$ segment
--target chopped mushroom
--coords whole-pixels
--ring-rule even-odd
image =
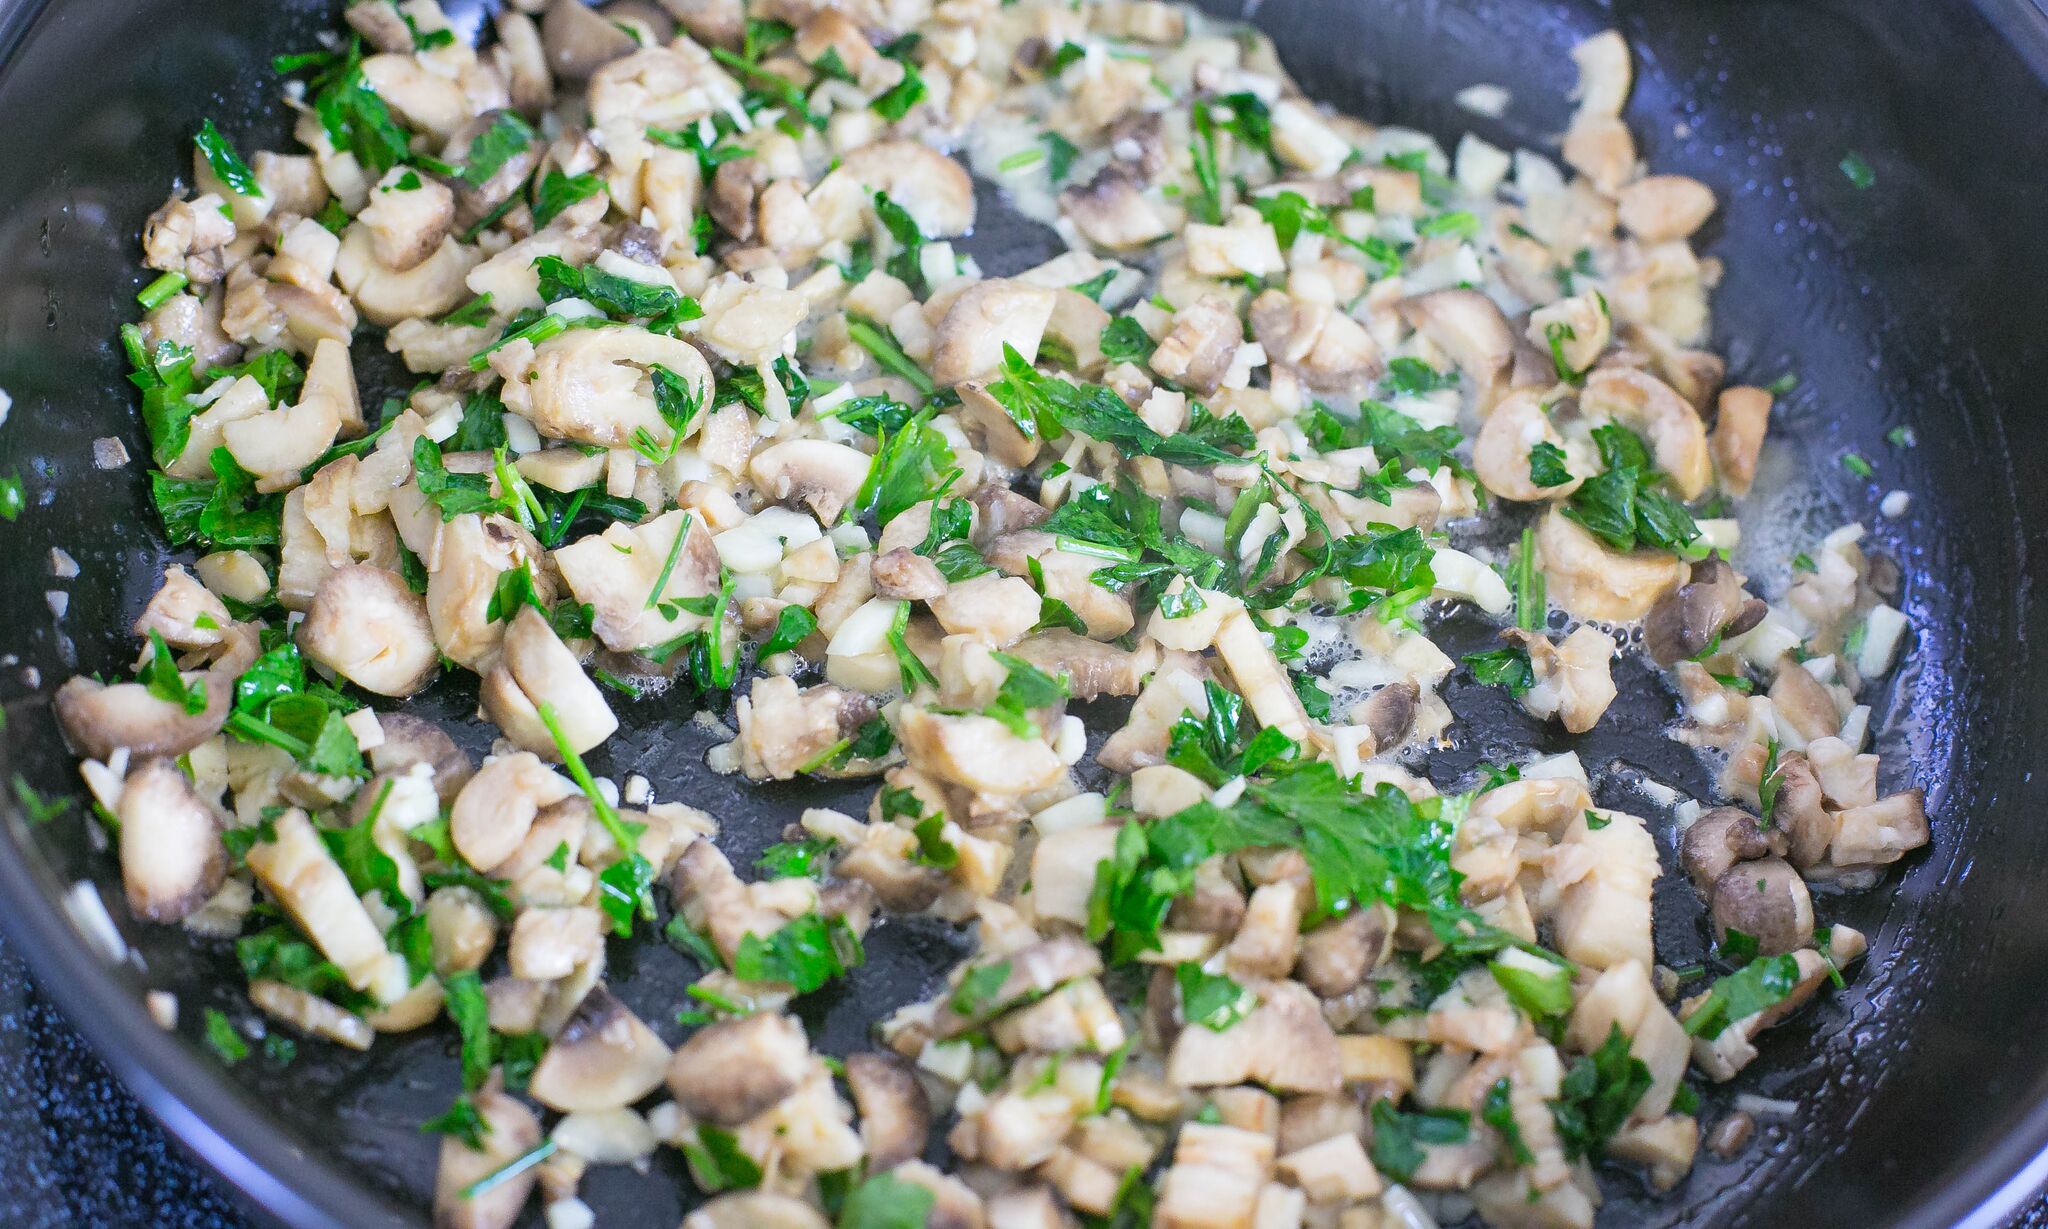
[[[1554,509],[1539,522],[1536,542],[1551,601],[1578,617],[1597,620],[1628,621],[1644,617],[1666,590],[1680,582],[1682,563],[1672,555],[1648,551],[1621,553],[1607,549],[1598,538]]]
[[[358,563],[330,571],[316,590],[298,639],[308,658],[367,690],[384,696],[403,697],[419,691],[438,673],[440,657],[424,600],[412,591],[396,573]]]
[[[120,819],[119,847],[123,881],[129,908],[140,917],[157,922],[179,921],[211,899],[225,877],[228,862],[221,840],[222,823],[214,807],[199,796],[174,760],[157,758],[144,761],[123,781],[117,813]]]
[[[1399,311],[1408,323],[1447,353],[1477,392],[1482,411],[1490,409],[1506,379],[1507,372],[1516,349],[1515,336],[1506,317],[1492,300],[1478,291],[1460,288],[1432,292],[1401,301]]]
[[[1812,942],[1814,919],[1812,904],[1805,882],[1791,865],[1778,858],[1768,857],[1739,863],[1721,874],[1712,889],[1712,920],[1717,941],[1724,941],[1729,930],[1738,930],[1756,939],[1760,955],[1776,955],[1793,951]]]
[[[189,712],[182,703],[158,697],[140,683],[105,684],[82,674],[66,681],[54,694],[53,704],[64,733],[75,749],[91,758],[104,761],[123,748],[136,757],[174,757],[182,755],[218,733],[227,715],[233,689],[231,681],[208,672],[184,681],[204,687],[206,706],[198,713]]]
[[[1760,388],[1739,386],[1722,391],[1718,400],[1718,410],[1710,443],[1714,461],[1723,485],[1730,493],[1740,496],[1748,492],[1755,477],[1757,461],[1764,441],[1773,400],[1770,393]]]
[[[1584,733],[1593,728],[1618,693],[1612,678],[1610,664],[1619,649],[1614,637],[1590,625],[1583,625],[1554,645],[1547,636],[1511,631],[1507,634],[1523,645],[1529,654],[1534,683],[1521,698],[1522,705],[1533,715],[1546,719],[1555,715],[1570,733]]]
[[[912,1067],[900,1057],[883,1052],[864,1052],[851,1055],[845,1060],[846,1080],[860,1114],[861,1132],[869,1166],[878,1172],[922,1155],[930,1126],[931,1112],[929,1100]]]
[[[1680,840],[1680,862],[1701,894],[1708,894],[1723,874],[1739,863],[1785,854],[1786,838],[1778,827],[1766,828],[1757,818],[1736,807],[1715,807],[1699,816],[1685,831]]]
[[[457,1134],[441,1136],[433,1210],[435,1229],[510,1229],[525,1206],[538,1176],[531,1168],[501,1179],[472,1197],[464,1192],[497,1173],[541,1143],[540,1121],[525,1106],[491,1085],[472,1096],[472,1104],[482,1126],[479,1148],[473,1148]]]
[[[563,1112],[607,1110],[635,1103],[659,1086],[671,1060],[671,1051],[652,1031],[602,984],[588,992],[552,1041],[531,1075],[528,1092],[546,1107]]]
[[[680,1106],[697,1119],[728,1127],[745,1123],[793,1094],[814,1063],[802,1025],[791,1017],[763,1011],[737,1019],[718,1021],[695,1032],[675,1053],[666,1073],[669,1088]]]
[[[1716,555],[1692,564],[1688,581],[1661,596],[1644,619],[1644,642],[1654,661],[1666,666],[1695,657],[1723,639],[1743,634],[1763,619],[1768,607],[1744,591],[1741,579],[1730,565]]]
[[[1669,386],[1645,372],[1624,368],[1602,368],[1589,375],[1580,398],[1580,409],[1588,415],[1613,417],[1645,434],[1657,466],[1681,498],[1691,501],[1704,493],[1712,478],[1705,428],[1697,412]]]
[[[1034,359],[1057,300],[1052,290],[1015,279],[991,279],[977,283],[955,297],[936,328],[932,346],[931,377],[941,387],[992,376],[1000,370],[1006,349],[1015,349],[1027,363]]]
[[[563,757],[562,744],[578,755],[599,746],[619,727],[604,696],[554,630],[547,617],[532,605],[522,605],[505,632],[500,659],[484,677],[481,693],[484,710],[510,739],[526,750],[551,760]],[[553,730],[541,718],[542,706],[548,706],[556,720]]]

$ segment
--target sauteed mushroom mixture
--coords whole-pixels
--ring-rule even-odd
[[[1865,937],[1827,919],[1828,889],[1869,886],[1930,835],[1919,790],[1882,794],[1864,695],[1908,638],[1895,568],[1842,527],[1758,587],[1731,563],[1775,397],[1702,348],[1718,265],[1690,245],[1717,202],[1699,181],[1644,172],[1622,114],[1632,65],[1616,33],[1579,45],[1572,124],[1550,152],[1367,125],[1303,98],[1263,37],[1159,0],[514,2],[473,47],[431,0],[360,0],[322,46],[280,60],[297,152],[238,152],[232,115],[198,132],[191,175],[146,225],[144,319],[122,333],[142,397],[151,490],[171,542],[191,550],[140,614],[134,679],[72,678],[55,697],[138,917],[234,945],[253,1009],[208,1015],[206,1034],[228,1061],[436,1026],[460,1037],[462,1082],[438,1117],[438,1225],[504,1227],[537,1203],[551,1229],[593,1225],[581,1175],[679,1148],[702,1199],[684,1226],[1147,1226],[1174,1229],[1423,1226],[1476,1213],[1498,1226],[1590,1226],[1604,1158],[1668,1189],[1695,1161],[1700,1082],[1735,1079],[1769,1028],[1851,973]],[[1461,671],[1571,734],[1602,722],[1621,654],[1648,656],[1681,709],[1670,733],[1717,767],[1711,798],[1637,783],[1678,825],[1671,868],[1644,817],[1600,805],[1575,754],[1530,754],[1439,789],[1423,772],[1460,731],[1439,689]],[[805,810],[756,865],[722,852],[719,816],[596,773],[622,693],[723,731],[710,772],[872,781],[864,811]],[[791,1004],[862,966],[864,933],[918,912],[970,928],[976,954],[882,1020],[862,1053],[818,1053]],[[971,165],[1067,246],[1035,268],[984,268],[955,244],[977,221]],[[669,941],[704,966],[664,1019],[644,1020],[605,987],[608,947]],[[1705,898],[1715,946],[1705,967],[1666,968],[1652,942],[1652,885],[1668,870]],[[403,703],[451,671],[472,673],[497,740],[481,764]],[[1501,628],[1494,644],[1454,661],[1431,635],[1461,605]],[[410,393],[368,405],[356,372],[384,350],[417,377]]]

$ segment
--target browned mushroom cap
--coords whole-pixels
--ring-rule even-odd
[[[383,734],[383,742],[366,752],[372,767],[380,774],[401,774],[422,763],[430,766],[435,791],[444,804],[452,801],[475,772],[473,760],[438,724],[413,714],[401,712],[387,712],[378,714],[378,722]]]
[[[971,539],[978,548],[985,548],[996,539],[1014,532],[1034,528],[1049,518],[1050,511],[1037,502],[1004,486],[993,484],[986,484],[975,489],[969,497],[978,511]]]
[[[1366,699],[1352,719],[1366,725],[1373,735],[1375,749],[1385,750],[1398,744],[1408,733],[1413,724],[1421,692],[1413,681],[1401,681],[1383,687]]]
[[[1764,602],[1745,593],[1733,568],[1718,555],[1693,563],[1689,580],[1660,597],[1645,619],[1644,632],[1646,646],[1657,663],[1668,666],[1699,654],[1713,643],[1715,636],[1739,635],[1755,626],[1768,610]]]
[[[1793,753],[1782,758],[1778,767],[1779,782],[1772,812],[1774,824],[1784,833],[1789,845],[1788,856],[1793,866],[1803,870],[1822,862],[1834,837],[1838,821],[1827,813],[1823,803],[1823,790],[1810,763],[1803,754]]]
[[[464,1198],[465,1189],[493,1175],[540,1143],[540,1125],[531,1111],[493,1086],[488,1086],[471,1098],[484,1127],[478,1149],[453,1134],[441,1138],[433,1211],[434,1229],[508,1229],[523,1210],[538,1175],[533,1168],[508,1177],[472,1198]]]
[[[531,1076],[528,1092],[551,1109],[567,1112],[614,1109],[634,1103],[659,1086],[671,1056],[668,1047],[607,988],[599,984],[588,993],[555,1038]]]
[[[1334,998],[1353,990],[1390,953],[1393,928],[1384,908],[1362,909],[1318,925],[1303,936],[1295,976],[1322,998]]]
[[[639,49],[633,36],[578,0],[553,0],[542,17],[541,34],[550,67],[558,77],[573,81],[584,81],[606,64]]]
[[[117,808],[120,820],[119,847],[125,893],[131,910],[138,916],[156,922],[177,922],[204,904],[219,887],[226,871],[226,852],[221,840],[221,820],[213,807],[199,797],[173,760],[151,758],[127,776]]]
[[[1731,928],[1755,937],[1760,955],[1783,955],[1812,944],[1814,918],[1810,896],[1803,877],[1788,863],[1776,857],[1735,864],[1714,883],[1711,916],[1715,938],[1722,942]]]
[[[103,760],[123,746],[137,757],[177,757],[219,732],[225,720],[232,691],[232,680],[207,673],[195,677],[205,690],[206,706],[198,713],[189,713],[182,704],[157,697],[139,683],[106,684],[84,676],[74,677],[60,687],[53,698],[56,713],[68,740],[82,755]]]
[[[791,1096],[810,1069],[812,1060],[803,1026],[792,1017],[763,1012],[738,1019],[720,1021],[700,1029],[676,1050],[665,1075],[678,1104],[695,1118],[726,1127],[736,1126]]]
[[[1738,862],[1783,855],[1788,845],[1781,832],[1763,827],[1759,819],[1736,807],[1715,807],[1699,816],[1680,838],[1679,849],[1681,864],[1701,894],[1709,893],[1722,874]]]
[[[861,1118],[860,1128],[870,1171],[884,1170],[922,1154],[932,1119],[928,1095],[907,1059],[888,1052],[862,1052],[845,1059],[845,1077]]]
[[[1808,741],[1836,735],[1841,729],[1842,714],[1828,688],[1788,653],[1779,660],[1777,673],[1767,693],[1780,719],[1788,723]]]
[[[721,1196],[692,1211],[683,1221],[681,1229],[830,1229],[827,1220],[806,1202],[794,1197],[760,1191],[748,1191]]]
[[[456,226],[465,231],[490,216],[512,198],[539,163],[545,151],[545,143],[537,138],[524,147],[508,154],[500,165],[480,184],[471,187],[466,180],[450,184],[456,188]],[[500,117],[512,113],[502,109],[485,112],[456,130],[443,154],[443,160],[457,166],[466,164],[473,141],[497,124]]]

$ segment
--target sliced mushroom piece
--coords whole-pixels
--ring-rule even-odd
[[[1850,808],[1840,813],[1838,826],[1829,850],[1829,864],[1836,867],[1855,868],[1886,865],[1927,844],[1931,836],[1921,788],[1914,788],[1887,796],[1873,804]]]
[[[675,1053],[666,1070],[667,1085],[681,1107],[697,1119],[728,1127],[743,1123],[791,1096],[811,1071],[813,1060],[803,1026],[791,1016],[761,1011],[743,1018],[718,1021],[695,1032]]]
[[[1069,982],[1100,974],[1104,968],[1100,954],[1091,944],[1071,935],[1043,939],[1011,952],[1000,961],[983,960],[976,968],[1005,968],[1003,980],[976,1004],[974,1010],[963,1014],[949,998],[934,1021],[935,1036],[955,1037],[1023,1002],[1041,996]]]
[[[570,976],[578,967],[602,955],[606,923],[605,916],[595,908],[585,906],[527,907],[517,917],[507,946],[508,966],[514,976],[528,981],[549,982]]]
[[[485,712],[515,744],[548,760],[559,760],[563,753],[539,711],[542,704],[551,706],[564,742],[578,755],[595,748],[617,730],[618,723],[599,687],[586,675],[580,663],[555,632],[547,617],[530,604],[522,604],[505,633],[501,656],[485,677],[480,693]]]
[[[884,1171],[922,1154],[931,1125],[931,1107],[928,1095],[908,1060],[882,1050],[852,1054],[845,1061],[845,1077],[860,1116],[861,1133],[870,1171]]]
[[[1713,191],[1704,184],[1685,175],[1648,175],[1621,189],[1617,199],[1617,217],[1621,225],[1643,242],[1655,243],[1689,238],[1715,210],[1716,200]]]
[[[1842,724],[1842,715],[1833,693],[1791,655],[1787,654],[1779,659],[1776,674],[1768,693],[1782,726],[1789,725],[1800,749],[1814,739],[1838,735]]]
[[[918,141],[889,139],[866,145],[845,154],[839,167],[820,181],[813,196],[826,194],[836,175],[865,189],[864,202],[875,192],[882,192],[911,215],[925,236],[942,238],[966,234],[975,220],[975,200],[972,180],[960,163]]]
[[[1716,555],[1692,564],[1689,580],[1661,596],[1644,620],[1644,642],[1653,659],[1666,667],[1701,654],[1719,637],[1736,636],[1755,626],[1767,612],[1766,604],[1744,591],[1739,577],[1727,562]]]
[[[116,810],[120,819],[119,852],[125,893],[131,911],[145,920],[168,923],[181,920],[207,902],[220,887],[228,865],[221,837],[221,820],[215,808],[200,797],[173,759],[148,759],[126,777]]]
[[[233,689],[232,680],[209,672],[195,677],[205,690],[206,706],[198,713],[188,712],[183,704],[157,697],[140,683],[105,684],[86,676],[76,676],[59,687],[52,701],[68,741],[84,756],[104,761],[124,747],[135,757],[174,757],[184,754],[219,732],[226,718]]]
[[[637,52],[640,45],[631,34],[580,0],[551,0],[542,16],[540,31],[549,67],[557,77],[570,82],[586,81],[606,64]]]
[[[911,548],[896,548],[877,555],[871,568],[877,595],[888,600],[928,601],[944,595],[947,587],[946,579],[932,560],[916,553]]]
[[[541,1143],[541,1128],[536,1116],[522,1104],[492,1085],[471,1096],[472,1104],[484,1128],[477,1149],[455,1134],[441,1137],[433,1209],[434,1229],[509,1229],[520,1216],[539,1174],[533,1167],[500,1180],[471,1198],[464,1195],[470,1188],[504,1169]]]
[[[1665,591],[1679,582],[1685,565],[1673,555],[1655,551],[1615,552],[1578,524],[1553,508],[1538,525],[1537,546],[1551,601],[1582,619],[1622,622],[1643,618]]]
[[[1351,718],[1354,723],[1365,725],[1373,735],[1375,753],[1387,751],[1399,745],[1413,729],[1416,716],[1420,708],[1421,689],[1413,680],[1402,680],[1381,687],[1353,709]]]
[[[1711,451],[1725,489],[1737,496],[1746,494],[1754,481],[1757,463],[1767,431],[1773,399],[1769,391],[1749,386],[1739,386],[1723,390],[1718,399],[1718,411],[1710,442]]]
[[[864,483],[874,460],[854,447],[825,440],[805,439],[777,443],[754,454],[747,470],[762,493],[780,504],[803,503],[826,525],[833,524]]]
[[[672,1058],[669,1048],[605,986],[597,985],[588,992],[553,1040],[531,1076],[528,1092],[546,1107],[563,1112],[610,1110],[635,1103],[659,1086]]]
[[[340,968],[350,986],[385,1003],[393,1002],[409,988],[404,963],[386,948],[384,936],[304,812],[293,808],[273,820],[272,838],[252,845],[245,859],[257,878],[327,958]]]
[[[409,772],[415,765],[426,764],[431,772],[434,789],[444,804],[452,802],[476,770],[467,752],[460,748],[441,726],[411,713],[386,712],[378,714],[383,741],[366,752],[372,768],[380,774],[395,775]]]
[[[1482,423],[1473,446],[1473,469],[1488,492],[1501,498],[1520,501],[1561,500],[1576,491],[1585,477],[1573,474],[1566,483],[1548,487],[1537,485],[1531,472],[1531,456],[1537,445],[1547,443],[1561,450],[1564,442],[1535,393],[1519,390],[1502,399]]]
[[[1299,742],[1308,736],[1308,717],[1287,673],[1245,611],[1237,608],[1226,614],[1217,631],[1215,648],[1238,690],[1262,726],[1277,729]]]
[[[1401,317],[1451,357],[1476,393],[1482,414],[1490,409],[1503,387],[1516,349],[1516,336],[1507,318],[1493,300],[1477,290],[1459,288],[1434,291],[1402,300],[1397,306]]]
[[[634,527],[615,522],[601,534],[589,536],[554,551],[554,563],[577,601],[593,606],[593,630],[606,647],[621,652],[656,645],[703,625],[704,620],[671,604],[679,600],[702,597],[719,591],[720,557],[704,517],[678,508]],[[673,553],[675,561],[663,581],[663,566]]]
[[[479,263],[481,254],[476,248],[459,242],[452,234],[443,237],[429,255],[403,271],[383,264],[377,257],[375,234],[366,223],[352,224],[344,234],[335,265],[335,280],[350,295],[363,318],[388,329],[409,318],[438,316],[453,309],[470,297],[466,278]],[[291,288],[310,295],[304,288],[272,285],[270,292],[275,298]]]
[[[309,658],[374,694],[401,698],[416,693],[437,675],[440,657],[423,597],[412,592],[401,577],[392,572],[360,563],[332,570],[321,583],[298,633],[298,642]]]
[[[221,599],[178,564],[166,568],[162,583],[131,628],[132,635],[145,637],[154,630],[173,648],[183,650],[209,649],[221,645],[234,621]]]
[[[362,424],[359,399],[352,369],[346,359],[346,345],[324,338],[316,344],[313,363],[297,404],[227,422],[221,429],[222,442],[241,467],[256,475],[263,490],[297,486],[302,472],[324,454],[346,424]]]
[[[1382,373],[1385,366],[1378,344],[1363,326],[1330,304],[1299,299],[1277,290],[1267,290],[1254,299],[1248,312],[1253,334],[1274,364],[1294,370],[1308,387],[1321,391],[1346,391],[1358,389]]]
[[[650,368],[662,367],[679,379],[697,408],[711,405],[712,377],[703,355],[690,342],[629,326],[573,330],[545,341],[535,350],[524,411],[544,437],[612,448],[631,447],[642,431],[657,447],[667,448],[677,433],[661,413]],[[694,433],[704,418],[700,412],[684,430],[685,437]]]
[[[455,197],[451,190],[439,181],[424,177],[409,167],[393,167],[372,190],[369,203],[356,217],[372,234],[372,253],[379,264],[398,273],[410,270],[432,255],[450,232],[455,216]]]
[[[1390,956],[1394,928],[1392,915],[1383,905],[1367,909],[1356,909],[1341,917],[1323,922],[1303,935],[1295,977],[1322,998],[1335,998],[1355,990],[1370,972]]]
[[[681,1229],[832,1229],[826,1218],[804,1200],[790,1196],[762,1191],[746,1191],[719,1196],[699,1206],[684,1219]]]
[[[943,387],[993,376],[1001,369],[1006,349],[1014,349],[1027,363],[1034,360],[1058,299],[1053,290],[1017,279],[988,279],[969,287],[952,300],[934,333],[930,370],[933,381]]]
[[[520,752],[487,762],[461,789],[450,810],[450,835],[456,849],[471,866],[493,868],[516,853],[540,810],[569,796],[574,788],[530,752]]]
[[[1304,988],[1289,981],[1257,984],[1258,1006],[1228,1028],[1219,1031],[1206,1027],[1184,1027],[1172,1046],[1167,1065],[1168,1079],[1186,1087],[1215,1087],[1255,1082],[1277,1093],[1330,1093],[1342,1086],[1341,1058],[1337,1041],[1315,998]]]
[[[1150,245],[1170,235],[1173,221],[1145,193],[1145,183],[1127,166],[1113,162],[1096,174],[1088,183],[1063,190],[1058,200],[1062,212],[1091,243],[1112,251],[1130,251]]]
[[[1093,582],[1093,574],[1104,565],[1098,557],[1062,548],[1056,536],[1032,530],[1013,533],[989,542],[984,552],[988,561],[1013,578],[1030,575],[1029,559],[1037,559],[1043,579],[1044,595],[1065,602],[1083,622],[1089,637],[1108,640],[1132,630],[1136,618],[1129,596],[1112,592]]]
[[[505,154],[502,162],[479,184],[471,185],[466,178],[458,181],[454,197],[454,224],[466,231],[492,216],[514,196],[538,167],[544,152],[544,144],[537,138],[522,147]],[[484,112],[458,130],[443,153],[443,160],[454,165],[465,165],[475,141],[502,123],[501,117],[513,116],[511,111],[499,109]]]
[[[828,683],[801,690],[793,679],[783,676],[764,675],[755,679],[744,707],[739,713],[741,769],[752,779],[790,780],[815,765],[875,711],[867,698]]]
[[[1013,646],[1011,653],[1055,677],[1066,676],[1071,697],[1082,702],[1105,696],[1136,696],[1144,681],[1157,667],[1160,659],[1157,643],[1146,637],[1135,650],[1081,636],[1060,628],[1027,637]]]
[[[1646,372],[1628,368],[1600,368],[1589,375],[1579,401],[1583,414],[1612,417],[1646,434],[1657,468],[1666,474],[1674,489],[1684,500],[1698,499],[1713,479],[1704,424],[1691,405],[1670,386]]]
[[[1713,884],[1711,916],[1716,940],[1724,943],[1731,928],[1750,935],[1757,941],[1759,955],[1782,955],[1813,944],[1814,917],[1810,895],[1803,879],[1790,864],[1777,857],[1741,862],[1724,872]]]
[[[1570,296],[1532,311],[1525,335],[1532,346],[1546,353],[1551,358],[1556,379],[1571,379],[1593,367],[1607,347],[1613,332],[1613,323],[1604,299],[1597,292]]]
[[[899,715],[899,734],[912,764],[936,777],[981,793],[1008,796],[1027,794],[1050,787],[1063,778],[1066,768],[1054,750],[1041,740],[1019,738],[1001,722],[981,715],[943,715],[907,705]]]
[[[483,670],[500,649],[506,624],[489,616],[501,575],[518,567],[526,567],[543,602],[554,597],[554,584],[542,566],[543,552],[533,535],[506,517],[465,514],[441,524],[434,543],[437,556],[429,573],[426,604],[436,643],[447,657],[472,670]]]
[[[1522,706],[1540,718],[1558,717],[1570,733],[1584,733],[1592,728],[1617,695],[1610,664],[1619,647],[1612,636],[1590,625],[1582,625],[1554,646],[1547,636],[1511,629],[1506,635],[1527,648],[1535,682],[1521,698]]]
[[[1702,814],[1686,829],[1679,842],[1680,862],[1697,890],[1704,895],[1709,894],[1720,877],[1738,863],[1785,855],[1788,843],[1781,828],[1766,828],[1757,817],[1734,807],[1725,806],[1714,808]]]
[[[1230,371],[1244,338],[1243,326],[1231,301],[1217,295],[1205,295],[1175,313],[1172,323],[1149,359],[1152,370],[1161,377],[1205,395],[1214,394]]]
[[[1822,786],[1806,755],[1794,752],[1786,754],[1778,766],[1778,786],[1771,813],[1774,827],[1784,835],[1776,843],[1788,847],[1777,851],[1803,872],[1819,864],[1836,838],[1840,820],[1826,809]]]
[[[969,497],[976,509],[975,524],[970,538],[978,548],[984,548],[995,540],[1013,532],[1034,528],[1049,518],[1050,512],[1043,505],[1005,486],[991,483],[976,488]]]

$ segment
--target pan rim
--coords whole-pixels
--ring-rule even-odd
[[[36,849],[19,806],[8,796],[0,804],[7,832],[0,844],[0,898],[15,907],[0,910],[0,933],[33,973],[37,984],[138,1102],[213,1173],[267,1215],[298,1229],[362,1229],[366,1226],[419,1224],[420,1218],[367,1187],[327,1154],[304,1148],[209,1058],[154,1023],[131,976],[107,964],[72,922],[62,903],[65,886]],[[2048,1183],[2048,1099],[2037,1071],[2035,1100],[2004,1135],[1985,1146],[1943,1185],[1923,1192],[1889,1222],[1896,1229],[1997,1229]],[[2048,17],[2027,0],[1974,0],[1999,34],[2048,79]],[[56,6],[51,0],[0,0],[0,80],[11,74]],[[1245,0],[1245,18],[1255,18],[1259,0]]]

